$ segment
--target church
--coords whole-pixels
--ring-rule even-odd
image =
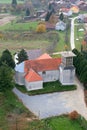
[[[43,89],[43,83],[46,82],[50,82],[59,80],[62,85],[73,85],[74,83],[75,72],[75,68],[73,64],[73,58],[75,55],[73,52],[69,51],[65,51],[61,53],[61,57],[59,58],[53,58],[49,55],[47,53],[43,54],[35,59],[33,60],[27,60],[17,65],[16,64],[15,71],[15,82],[20,85],[24,85],[28,91],[40,89]]]

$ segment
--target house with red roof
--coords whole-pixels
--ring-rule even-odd
[[[25,86],[28,91],[32,90],[41,89],[43,88],[43,83],[46,82],[50,82],[60,80],[60,82],[64,85],[68,84],[66,85],[74,84],[74,81],[75,69],[73,65],[73,58],[74,54],[71,52],[67,52],[61,56],[63,57],[61,58],[53,58],[49,55],[46,53],[37,58],[33,60],[27,60],[17,65],[16,64],[15,71],[15,80],[17,84],[21,85],[25,85]]]

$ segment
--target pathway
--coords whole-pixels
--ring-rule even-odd
[[[1,19],[0,20],[0,26],[2,26],[10,22],[16,18],[16,16],[8,15],[7,15]]]

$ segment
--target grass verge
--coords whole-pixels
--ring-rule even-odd
[[[16,128],[16,122],[17,120],[21,120],[20,124],[21,122],[21,124],[23,123],[21,119],[23,119],[23,120],[27,118],[27,117],[30,118],[34,117],[34,115],[26,108],[24,106],[20,100],[18,100],[18,99],[11,90],[7,90],[5,95],[2,93],[0,93],[0,128],[3,130],[8,130],[13,129],[13,126],[15,130]],[[22,128],[21,130],[23,130]]]
[[[54,81],[56,82],[52,82],[44,83],[43,85],[43,89],[30,91],[28,93],[27,91],[25,88],[25,86],[21,86],[17,85],[15,86],[20,90],[25,93],[27,93],[30,95],[34,95],[43,94],[56,92],[60,92],[67,91],[76,90],[77,86],[76,88],[76,85],[64,85],[66,86],[62,85],[61,84],[59,81]]]
[[[34,129],[41,130],[84,130],[86,129],[82,127],[78,120],[72,120],[67,117],[69,116],[60,116],[58,117],[54,117],[39,121],[37,121],[29,123],[29,126],[27,130],[29,129],[32,130],[36,130]]]

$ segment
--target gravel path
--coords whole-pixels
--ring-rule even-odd
[[[76,83],[78,87],[77,86],[77,90],[66,92],[61,92],[50,94],[39,95],[33,96],[29,96],[26,94],[21,93],[20,91],[15,88],[13,90],[14,93],[18,96],[21,101],[22,99],[23,104],[31,111],[41,119],[57,115],[65,114],[74,110],[78,111],[78,113],[79,113],[83,116],[84,116],[87,121],[87,109],[86,105],[84,101],[84,93],[82,85],[78,80],[76,77],[75,82]]]

